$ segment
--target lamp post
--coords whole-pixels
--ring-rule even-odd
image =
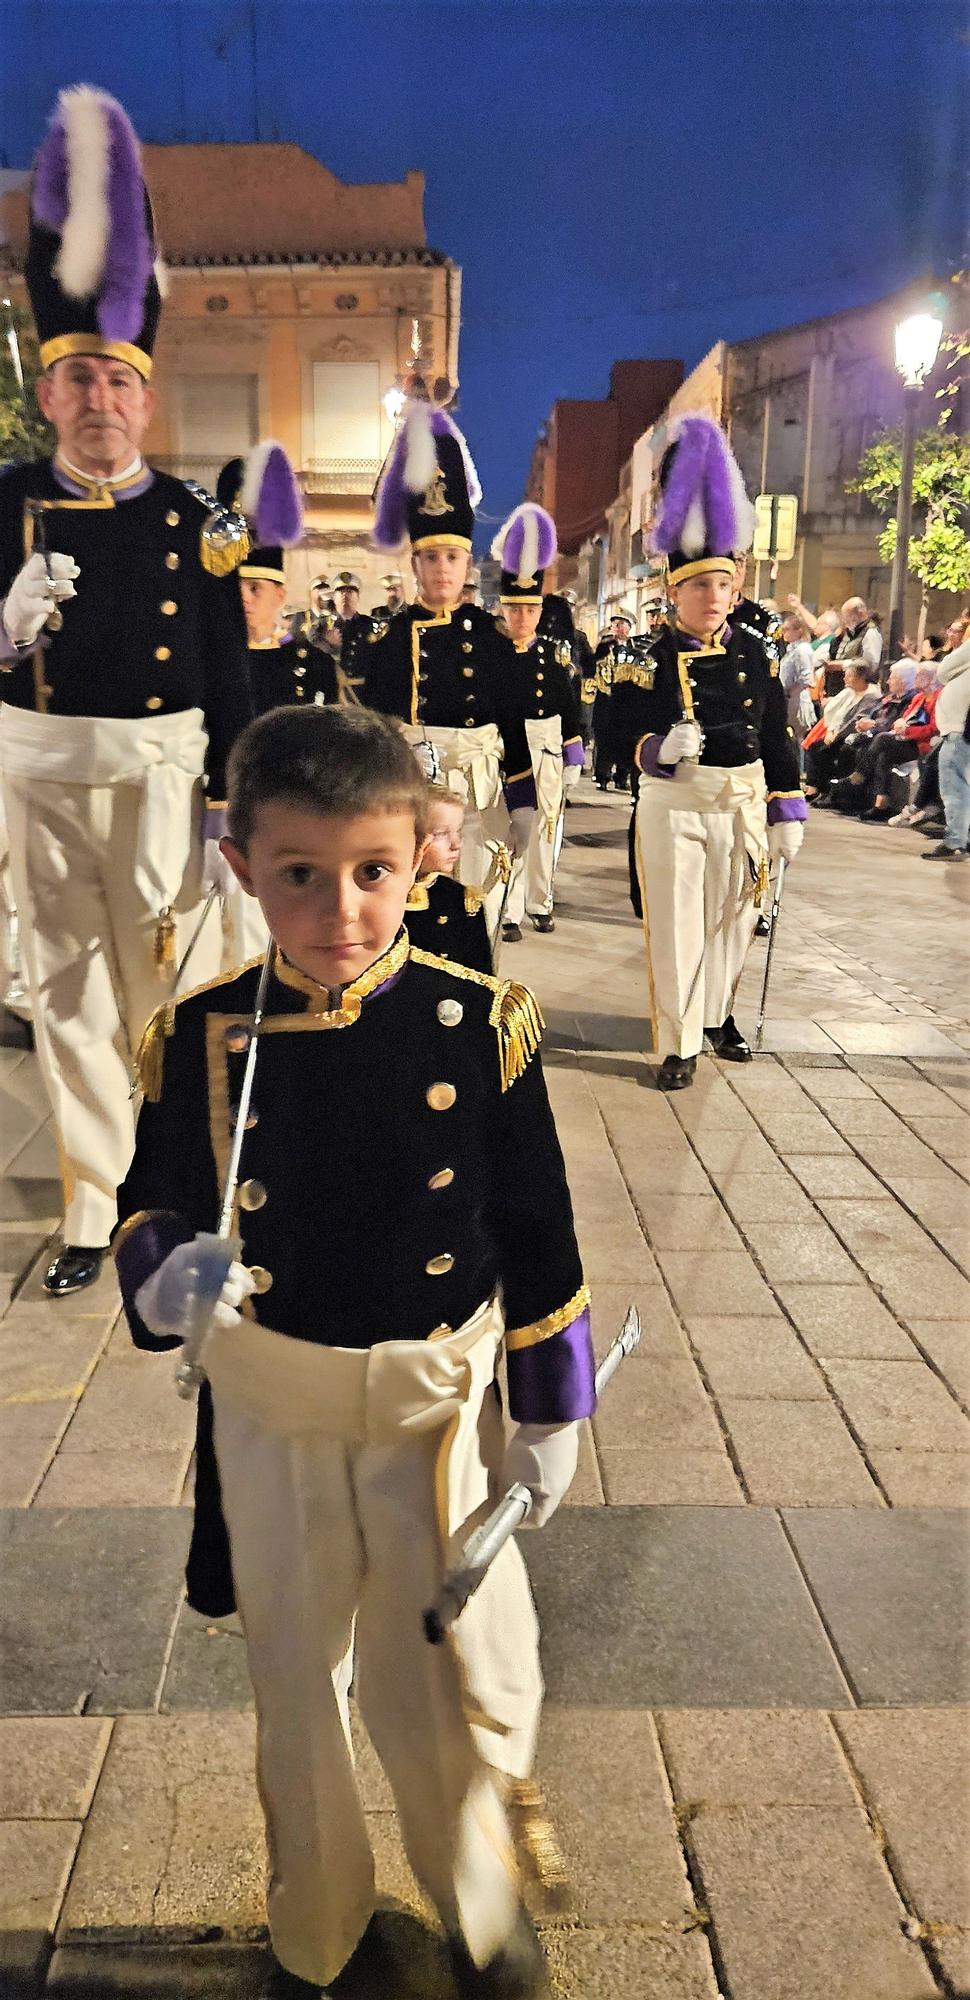
[[[896,541],[891,582],[887,662],[891,665],[900,655],[912,514],[913,475],[917,419],[925,381],[936,361],[943,329],[941,320],[927,312],[915,314],[897,324],[895,331],[895,363],[903,382],[904,410]]]

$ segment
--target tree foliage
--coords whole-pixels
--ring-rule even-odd
[[[18,306],[0,308],[0,462],[33,457],[53,450],[53,434],[37,407],[34,386],[40,368],[36,339],[29,316]],[[16,330],[25,380],[27,408],[25,412],[6,332],[11,322]]]

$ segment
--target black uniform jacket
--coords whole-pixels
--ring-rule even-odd
[[[481,891],[465,887],[453,877],[440,874],[416,882],[409,895],[405,913],[405,923],[412,945],[454,963],[488,974],[492,972],[492,958]]]
[[[297,704],[336,704],[341,694],[339,670],[333,657],[301,636],[277,644],[252,646],[248,655],[255,711],[258,716],[278,707]]]
[[[504,1301],[511,1413],[519,1421],[558,1422],[589,1413],[595,1404],[587,1305],[564,1167],[537,1052],[542,1020],[527,989],[453,966],[412,949],[404,932],[360,980],[332,995],[278,958],[259,1044],[252,1104],[257,1121],[245,1132],[236,1224],[246,1265],[261,1266],[270,1286],[247,1303],[261,1324],[305,1341],[356,1348],[460,1326],[497,1290]],[[131,1168],[119,1192],[114,1254],[135,1345],[162,1350],[176,1343],[150,1334],[133,1305],[138,1288],[175,1245],[216,1226],[246,1052],[231,1045],[251,1017],[260,969],[256,961],[155,1015],[139,1057],[145,1093]],[[196,1530],[189,1569],[190,1600],[210,1615],[231,1607],[232,1595],[211,1442],[209,1398],[200,1403]]]
[[[210,800],[225,801],[225,762],[235,737],[252,716],[245,627],[237,574],[212,574],[200,536],[209,510],[179,480],[157,471],[145,493],[116,501],[70,498],[56,480],[50,461],[13,466],[0,475],[0,598],[32,550],[32,524],[25,504],[30,497],[44,501],[47,548],[73,557],[79,567],[75,598],[63,603],[63,627],[0,674],[0,698],[14,706],[53,714],[130,718],[202,708],[208,737],[207,774]]]
[[[507,786],[526,776],[531,788],[531,762],[524,726],[524,709],[502,666],[500,637],[489,614],[475,605],[460,605],[451,611],[433,612],[415,603],[394,618],[385,636],[370,649],[364,693],[366,705],[410,724],[454,728],[497,725],[504,745],[503,768]],[[514,802],[529,803],[528,796]]]
[[[506,675],[525,716],[530,718],[561,717],[563,745],[581,743],[581,726],[578,694],[571,672],[560,655],[568,655],[568,645],[541,634],[528,647],[520,648],[505,635],[498,635],[500,670]]]
[[[732,768],[762,759],[769,798],[801,794],[798,761],[777,666],[769,660],[761,637],[729,627],[708,647],[698,648],[677,629],[665,625],[638,658],[615,671],[610,711],[611,737],[615,758],[636,761],[636,753],[645,738],[664,735],[691,709],[704,734],[700,764]]]

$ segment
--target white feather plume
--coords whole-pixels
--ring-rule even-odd
[[[426,494],[439,468],[434,438],[431,430],[429,405],[415,401],[408,410],[405,419],[406,435],[403,477],[406,490],[413,495]]]
[[[254,518],[258,509],[261,486],[267,462],[272,451],[278,448],[276,441],[271,439],[262,442],[251,448],[245,457],[243,482],[236,504],[236,511]]]
[[[514,524],[520,520],[524,522],[523,533],[523,543],[518,565],[517,580],[521,586],[534,578],[538,567],[539,542],[537,517],[531,503],[520,503],[508,517],[493,539],[491,546],[491,555],[499,561],[504,569],[508,569],[505,553],[507,542]]]
[[[747,494],[742,474],[733,452],[729,448],[726,453],[727,472],[732,494],[738,531],[735,551],[739,553],[750,549],[753,539],[756,520],[755,509]]]
[[[701,495],[696,495],[688,507],[680,539],[682,550],[688,556],[698,556],[703,550],[706,544],[707,528],[705,511]]]
[[[160,297],[163,301],[168,297],[170,286],[170,275],[169,270],[162,256],[157,254],[154,263],[154,273]]]
[[[68,202],[55,269],[62,287],[69,296],[79,299],[91,298],[97,290],[104,274],[110,230],[108,187],[110,139],[104,94],[84,84],[61,92],[59,109],[64,123],[68,181]]]

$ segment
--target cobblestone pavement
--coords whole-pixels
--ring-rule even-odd
[[[540,1761],[574,1887],[545,1932],[557,2000],[913,2000],[970,1992],[967,1507],[970,1502],[970,985],[969,870],[925,869],[915,835],[814,819],[785,897],[766,1053],[747,1068],[702,1061],[694,1089],[668,1100],[655,1091],[645,1042],[643,945],[625,899],[625,804],[584,789],[570,813],[556,934],[507,951],[505,968],[533,982],[548,1014],[548,1072],[569,1166],[602,1349],[634,1296],[644,1317],[644,1341],[588,1430],[575,1492],[552,1525],[525,1542],[542,1615],[548,1695]],[[112,1276],[67,1308],[44,1302],[38,1277],[59,1206],[55,1160],[33,1058],[0,1047],[0,1227],[4,1574],[0,1642],[0,1903],[7,1996],[255,1996],[263,1967],[261,1830],[252,1774],[253,1721],[239,1630],[194,1618],[180,1601],[192,1413],[173,1393],[170,1363],[135,1354],[121,1326]],[[450,1993],[437,1946],[408,1913],[418,1910],[382,1775],[364,1743],[360,1761],[403,2000]],[[737,1012],[753,1026],[764,947],[754,945]]]

